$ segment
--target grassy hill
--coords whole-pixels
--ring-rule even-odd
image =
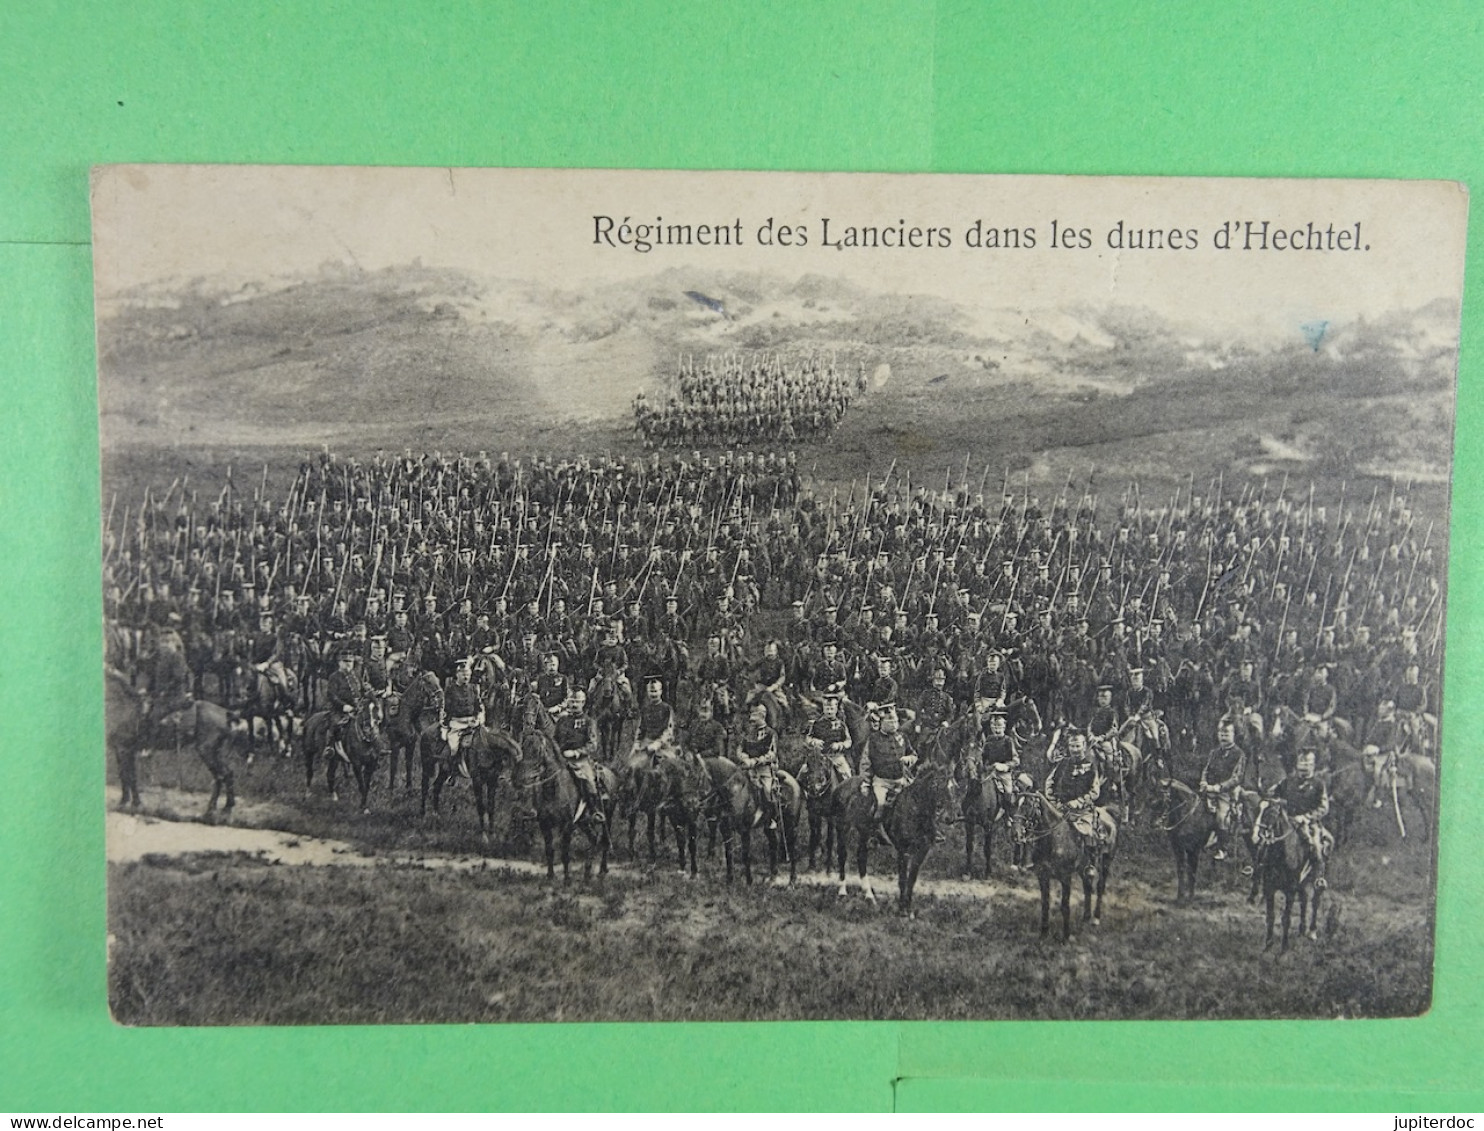
[[[311,277],[265,280],[175,279],[99,299],[102,439],[111,466],[298,452],[327,443],[344,452],[392,448],[540,451],[638,451],[629,411],[635,391],[660,387],[679,355],[751,350],[828,351],[881,377],[830,439],[800,452],[821,479],[845,482],[891,463],[935,485],[970,452],[971,479],[987,467],[1054,492],[1070,471],[1164,488],[1192,474],[1201,482],[1221,469],[1317,480],[1323,493],[1369,478],[1416,479],[1442,501],[1451,457],[1457,307],[1441,302],[1377,320],[1301,328],[1281,340],[1175,323],[1147,310],[1113,306],[1037,311],[982,309],[932,296],[870,293],[837,279],[669,269],[635,282],[554,287],[414,264],[372,273],[329,265]],[[721,303],[724,314],[690,298],[689,291]]]

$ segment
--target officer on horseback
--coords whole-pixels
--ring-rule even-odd
[[[148,693],[144,731],[151,743],[156,742],[165,719],[190,707],[193,702],[191,695],[192,676],[184,657],[180,639],[174,632],[168,630],[158,633],[148,673]]]
[[[778,765],[776,732],[768,726],[766,707],[760,702],[751,708],[748,727],[740,743],[738,761],[761,798],[769,817],[768,829],[772,830],[778,827],[780,812],[776,773]]]
[[[840,715],[841,700],[839,694],[826,694],[823,700],[823,713],[814,721],[806,735],[806,741],[811,747],[820,750],[841,781],[848,779],[853,773],[847,756],[852,744],[848,729]]]
[[[444,721],[441,734],[459,775],[467,779],[469,774],[463,748],[467,735],[483,724],[483,709],[478,692],[472,681],[472,663],[467,657],[456,660],[454,676],[444,689]]]
[[[595,720],[585,712],[586,694],[581,688],[574,688],[565,702],[559,705],[554,716],[555,740],[579,788],[582,801],[596,824],[605,821],[605,798],[595,770],[594,758],[598,748],[598,734]]]
[[[884,843],[892,844],[885,830],[884,821],[889,807],[910,782],[910,771],[919,761],[900,732],[900,723],[895,704],[872,704],[867,705],[871,721],[871,731],[860,764],[860,774],[863,779],[861,791],[874,797],[877,834]]]
[[[981,756],[983,769],[987,770],[994,789],[1008,801],[1013,797],[1015,786],[1015,773],[1021,764],[1019,743],[1015,737],[1007,732],[1008,720],[1006,713],[998,709],[992,709],[987,718],[988,733],[984,735]]]
[[[344,729],[360,708],[364,695],[364,687],[356,669],[356,656],[349,644],[340,647],[336,654],[337,669],[331,674],[327,686],[326,695],[330,716],[331,740],[342,759],[348,760],[342,737]]]
[[[1293,773],[1279,782],[1272,792],[1271,799],[1282,803],[1294,828],[1308,848],[1315,877],[1315,888],[1326,888],[1325,864],[1333,843],[1333,837],[1322,823],[1329,810],[1328,791],[1324,779],[1316,776],[1317,751],[1308,746],[1297,754]],[[1258,842],[1260,829],[1254,829],[1254,843]]]
[[[1231,833],[1236,830],[1240,811],[1238,796],[1247,767],[1247,753],[1235,742],[1235,723],[1228,717],[1219,722],[1217,733],[1217,745],[1208,757],[1200,778],[1199,790],[1209,811],[1217,816],[1218,826],[1215,836],[1215,860],[1226,860]]]
[[[1079,731],[1073,731],[1068,736],[1065,756],[1054,765],[1045,782],[1045,792],[1050,799],[1063,807],[1068,821],[1093,854],[1102,852],[1105,828],[1102,816],[1096,806],[1096,801],[1102,790],[1103,784],[1086,737]],[[1085,870],[1089,879],[1097,879],[1097,866],[1090,862]]]
[[[663,680],[657,676],[651,676],[645,680],[645,698],[639,709],[638,719],[630,761],[635,766],[646,758],[655,759],[675,752],[673,707],[663,699]]]

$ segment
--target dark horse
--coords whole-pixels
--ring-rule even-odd
[[[400,756],[403,767],[404,789],[411,790],[413,766],[417,753],[417,740],[424,730],[436,724],[443,714],[443,693],[436,676],[430,671],[422,671],[405,689],[394,711],[388,713],[386,721],[391,753],[389,769],[389,789],[394,788],[398,775],[398,760]]]
[[[1312,940],[1317,940],[1318,911],[1323,891],[1315,886],[1316,877],[1309,847],[1292,823],[1282,801],[1269,799],[1260,804],[1252,838],[1258,847],[1258,871],[1264,899],[1266,919],[1266,939],[1264,949],[1271,949],[1275,940],[1275,897],[1281,891],[1284,897],[1281,951],[1288,950],[1292,908],[1296,897],[1299,905],[1299,930]]]
[[[1219,821],[1201,793],[1175,778],[1164,781],[1166,795],[1159,827],[1167,832],[1175,863],[1177,883],[1177,902],[1183,903],[1194,899],[1198,869],[1201,856],[1210,840],[1219,830]]]
[[[898,880],[897,914],[912,918],[912,896],[920,869],[937,838],[936,822],[938,810],[949,797],[949,772],[942,765],[930,762],[921,766],[912,782],[905,787],[892,803],[885,817],[884,827],[895,848]],[[875,904],[876,897],[868,875],[869,846],[876,826],[873,797],[866,787],[864,778],[857,776],[840,785],[836,792],[840,834],[837,840],[836,856],[840,885],[838,895],[847,895],[846,867],[848,848],[847,831],[855,835],[858,878],[867,899]]]
[[[290,744],[293,734],[293,715],[298,699],[297,679],[291,668],[282,667],[287,684],[281,685],[251,665],[239,662],[232,676],[232,685],[239,689],[241,697],[235,707],[235,714],[247,723],[249,744],[249,761],[251,761],[251,747],[256,740],[257,722],[262,720],[264,738],[285,755],[291,753]]]
[[[711,779],[700,759],[689,753],[671,752],[650,756],[641,750],[629,759],[628,776],[630,786],[629,851],[633,857],[637,816],[642,812],[648,816],[647,828],[650,863],[657,860],[656,823],[668,817],[676,842],[679,869],[693,876],[697,874],[697,842],[701,825],[705,822],[706,805],[711,793]]]
[[[455,776],[460,755],[468,772],[475,801],[481,836],[486,840],[493,831],[494,800],[500,774],[507,767],[512,767],[519,761],[520,748],[513,736],[503,729],[480,725],[465,732],[460,738],[461,750],[456,751],[444,740],[440,726],[436,722],[421,731],[416,747],[421,767],[420,815],[426,815],[429,792],[431,786],[434,813],[440,812],[442,790]]]
[[[808,869],[813,871],[817,855],[822,849],[824,870],[828,873],[834,860],[836,839],[843,836],[843,830],[836,827],[840,815],[837,805],[837,791],[843,780],[833,765],[821,740],[806,739],[804,746],[804,763],[798,782],[804,794],[804,803],[809,825]]]
[[[556,840],[560,841],[564,883],[570,881],[571,843],[574,831],[580,828],[588,839],[589,851],[584,861],[584,878],[591,877],[593,852],[600,854],[599,875],[606,875],[610,845],[611,812],[604,814],[605,820],[595,820],[591,813],[578,820],[582,806],[579,788],[555,742],[540,729],[529,729],[521,740],[520,786],[530,797],[543,839],[549,880],[555,880],[554,857]],[[612,798],[616,789],[611,770],[599,766],[596,772],[609,780],[600,784],[600,791]]]
[[[1040,933],[1043,938],[1049,933],[1051,886],[1053,878],[1061,884],[1061,909],[1064,942],[1072,937],[1070,902],[1073,882],[1080,876],[1084,895],[1083,921],[1095,926],[1100,923],[1103,896],[1116,846],[1117,824],[1103,808],[1096,811],[1096,819],[1103,824],[1105,840],[1097,850],[1091,849],[1073,827],[1061,807],[1040,792],[1029,791],[1021,794],[1017,802],[1015,818],[1018,834],[1029,843],[1032,863],[1037,873],[1041,895]]]
[[[339,750],[333,749],[332,715],[328,710],[318,712],[307,721],[304,729],[303,744],[306,772],[306,791],[311,790],[318,757],[324,754],[326,763],[326,784],[332,800],[338,800],[336,780],[341,761],[348,762],[358,789],[363,813],[369,812],[368,798],[378,759],[389,752],[390,746],[382,721],[382,704],[378,699],[368,697],[340,732],[343,760]]]
[[[595,676],[588,691],[588,711],[597,721],[599,737],[599,760],[610,765],[618,758],[624,724],[637,713],[637,705],[632,689],[616,672],[606,672]]]
[[[779,849],[787,856],[790,883],[797,877],[796,843],[798,822],[802,812],[802,792],[797,781],[785,771],[776,770],[776,786],[781,818],[781,828],[769,828],[770,816],[768,808],[747,772],[727,758],[708,758],[705,762],[723,838],[727,881],[731,882],[733,874],[733,835],[740,834],[743,875],[748,885],[753,882],[751,863],[751,833],[754,828],[763,827],[767,841],[769,878],[777,877]]]
[[[228,757],[239,736],[233,727],[233,716],[222,706],[203,700],[198,700],[162,719],[158,725],[161,732],[173,732],[182,745],[192,745],[213,777],[213,788],[203,819],[212,821],[223,791],[226,797],[223,813],[228,821],[235,806],[235,779]],[[115,749],[125,801],[136,806],[139,802],[137,765],[138,752],[144,740],[145,699],[121,673],[109,669],[106,677],[108,741]]]

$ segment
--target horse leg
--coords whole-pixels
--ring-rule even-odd
[[[1270,884],[1264,883],[1264,890],[1266,929],[1266,938],[1264,946],[1265,951],[1271,949],[1275,940],[1275,909],[1276,887]]]
[[[733,881],[733,846],[732,831],[729,820],[726,826],[721,829],[721,837],[725,860],[726,882],[730,885]],[[713,825],[713,839],[718,829]]]
[[[865,895],[868,901],[874,905],[876,901],[876,897],[868,876],[868,858],[870,841],[874,831],[868,828],[857,833],[857,866],[859,878]]]
[[[356,774],[363,814],[369,814],[369,793],[375,768],[374,761],[366,760],[358,763]]]
[[[555,847],[553,839],[553,830],[549,825],[543,824],[541,830],[544,842],[544,849],[547,868],[547,877],[549,882],[554,882],[555,878],[554,860],[555,852]]]
[[[1095,903],[1092,922],[1094,926],[1099,926],[1101,922],[1101,914],[1103,898],[1112,861],[1105,855],[1099,862],[1095,894]]]
[[[991,880],[993,872],[992,844],[995,821],[995,816],[989,816],[986,820],[983,827],[983,835],[985,880]]]
[[[137,751],[130,743],[120,743],[117,749],[116,759],[120,782],[121,794],[120,807],[132,806],[136,808],[140,805],[137,782]]]
[[[646,814],[647,820],[646,824],[647,840],[649,852],[649,861],[652,866],[657,863],[657,853],[656,830],[657,808],[650,808]]]
[[[975,822],[969,813],[964,813],[965,844],[965,864],[963,879],[967,881],[974,879],[974,852],[976,832]]]
[[[907,917],[915,920],[915,912],[912,907],[913,894],[921,866],[925,858],[925,853],[913,852],[909,860],[905,888],[903,892]]]
[[[1040,930],[1039,932],[1042,939],[1046,938],[1049,933],[1051,893],[1051,877],[1049,872],[1043,872],[1038,876],[1041,901]]]
[[[338,755],[333,755],[327,758],[326,780],[331,801],[338,801],[337,781],[338,777]]]
[[[838,865],[839,886],[837,897],[845,897],[848,891],[846,877],[847,858],[848,854],[847,837],[847,829],[843,826],[837,830],[835,844],[832,846],[835,854],[831,862],[837,861]]]
[[[1071,914],[1071,896],[1072,884],[1071,877],[1063,877],[1060,879],[1061,891],[1060,909],[1064,928],[1063,942],[1068,942],[1072,937]]]
[[[563,884],[570,884],[570,866],[572,831],[572,827],[568,825],[563,828],[561,839],[561,849],[563,869]]]
[[[420,816],[426,817],[429,788],[432,776],[432,772],[427,761],[423,759],[421,774],[421,787]]]
[[[1285,953],[1289,947],[1289,939],[1294,896],[1294,891],[1284,891],[1284,904],[1282,916],[1282,942],[1279,953]]]
[[[750,886],[754,882],[751,868],[751,825],[744,824],[741,831],[742,865],[745,882]]]

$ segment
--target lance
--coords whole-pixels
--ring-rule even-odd
[[[1420,551],[1414,555],[1408,576],[1403,596],[1403,604],[1409,597],[1418,561],[1424,556],[1428,549],[1433,529],[1433,524],[1430,520],[1423,546]]]
[[[1320,643],[1327,614],[1329,596],[1333,579],[1332,574],[1327,579],[1325,594],[1321,606],[1321,612],[1316,630],[1314,646],[1316,650]]]
[[[1286,598],[1282,616],[1275,644],[1273,662],[1275,665],[1279,654],[1281,650],[1283,635],[1286,627],[1286,623],[1292,596],[1291,592]]]

